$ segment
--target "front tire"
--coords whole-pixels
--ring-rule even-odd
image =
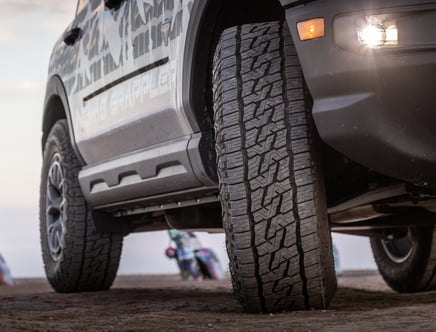
[[[382,237],[375,237],[370,239],[372,249],[375,260],[379,270],[386,283],[393,289],[399,292],[406,293],[436,290],[436,228],[432,227],[410,227],[404,230],[400,236]]]
[[[216,143],[220,194],[227,248],[234,291],[241,304],[249,312],[271,312],[317,308],[326,308],[336,290],[336,282],[321,170],[316,151],[316,137],[311,118],[310,105],[297,55],[288,29],[284,23],[270,23],[246,25],[227,29],[222,33],[215,56],[213,78]]]
[[[47,139],[44,149],[40,196],[40,227],[42,254],[47,279],[53,288],[58,292],[98,291],[110,288],[116,275],[120,259],[123,239],[122,235],[95,233],[93,225],[91,212],[82,194],[78,180],[78,173],[81,166],[72,148],[69,137],[67,124],[66,120],[59,120],[53,127]]]

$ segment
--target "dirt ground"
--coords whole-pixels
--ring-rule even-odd
[[[178,276],[171,275],[151,276],[124,276],[118,277],[112,289],[106,292],[71,294],[55,294],[44,279],[19,279],[15,287],[0,287],[0,331],[28,330],[35,331],[201,331],[215,330],[246,331],[387,331],[395,330],[410,331],[436,331],[436,292],[402,295],[391,292],[375,272],[348,272],[338,279],[339,287],[334,300],[328,310],[318,311],[305,311],[274,314],[244,314],[233,296],[229,280],[219,281],[185,282],[180,281]]]

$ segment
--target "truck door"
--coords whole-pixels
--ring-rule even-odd
[[[78,112],[75,130],[76,138],[80,152],[88,164],[98,163],[159,144],[191,135],[192,130],[181,111],[177,109],[176,80],[176,62],[173,44],[181,32],[184,6],[183,1],[169,0],[104,0],[91,13],[88,9],[87,15],[91,15],[94,23],[98,26],[87,39],[95,42],[82,45],[84,52],[90,47],[95,49],[82,66],[85,73],[91,76],[92,83],[79,91],[72,107]]]
[[[210,185],[208,181],[199,178],[196,174],[203,174],[198,151],[199,139],[193,138],[193,130],[186,116],[178,92],[178,78],[182,56],[178,54],[183,33],[189,21],[190,10],[189,1],[173,0],[100,0],[92,11],[88,9],[85,13],[85,21],[91,20],[92,24],[85,24],[90,30],[83,29],[80,56],[86,55],[78,67],[80,75],[87,78],[85,85],[80,85],[71,99],[71,107],[75,115],[73,121],[75,137],[78,148],[86,164],[79,174],[79,180],[86,199],[92,206],[103,206],[124,201],[142,199],[162,194],[182,192]]]

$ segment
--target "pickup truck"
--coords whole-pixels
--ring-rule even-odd
[[[336,282],[332,252],[331,231],[369,237],[379,270],[390,287],[403,293],[436,289],[436,234],[434,229],[436,206],[436,122],[434,117],[436,76],[436,5],[433,1],[339,0],[79,0],[74,18],[55,45],[50,60],[42,129],[43,160],[40,197],[40,227],[43,259],[48,280],[57,292],[95,291],[109,289],[117,273],[124,235],[135,232],[170,229],[225,231],[230,273],[236,297],[247,312],[268,312],[326,308],[335,294]]]

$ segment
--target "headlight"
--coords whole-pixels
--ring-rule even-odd
[[[358,30],[357,34],[359,42],[363,45],[371,48],[375,48],[387,46],[394,46],[398,45],[398,30],[396,25],[394,21],[383,21],[383,16],[370,16],[366,18],[368,22]]]
[[[416,15],[409,16],[396,12],[395,13],[375,14],[376,15],[366,14],[346,14],[335,17],[333,23],[333,36],[335,45],[344,50],[359,53],[365,55],[382,53],[400,52],[412,42],[416,44],[416,40],[411,40],[412,34],[417,30],[412,27],[418,25],[410,19],[416,20]]]

